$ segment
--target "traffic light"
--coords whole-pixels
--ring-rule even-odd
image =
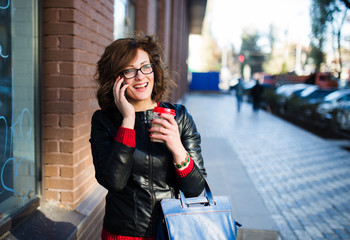
[[[239,62],[243,63],[245,59],[244,55],[239,55],[238,58]]]

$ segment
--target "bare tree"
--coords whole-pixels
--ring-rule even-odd
[[[311,57],[313,58],[316,65],[316,71],[319,71],[321,63],[324,62],[323,48],[327,38],[326,39],[327,28],[330,24],[332,31],[332,39],[335,39],[332,44],[334,52],[336,53],[337,57],[338,66],[336,71],[337,71],[339,77],[341,76],[342,68],[342,57],[341,50],[342,48],[341,43],[342,33],[342,29],[346,20],[347,12],[348,8],[350,8],[350,0],[313,0],[311,5],[310,12],[312,27],[311,36],[312,34],[311,43],[312,50],[311,53]]]

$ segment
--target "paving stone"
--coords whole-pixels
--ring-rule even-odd
[[[227,94],[211,94],[191,93],[186,98],[185,104],[194,118],[203,138],[218,138],[226,140],[226,145],[240,162],[248,177],[256,189],[278,228],[280,240],[331,239],[350,239],[350,152],[345,150],[334,142],[323,139],[294,125],[264,111],[253,113],[250,104],[244,103],[240,113],[235,112],[235,96]],[[235,194],[244,194],[243,189],[236,189]]]

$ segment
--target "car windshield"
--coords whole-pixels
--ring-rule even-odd
[[[276,93],[278,94],[282,93],[282,92],[287,90],[289,88],[293,87],[293,84],[287,84],[283,85],[279,87],[276,89]]]
[[[313,86],[312,87],[308,87],[300,93],[301,98],[302,97],[306,97],[315,92],[318,88],[319,87]]]
[[[322,98],[330,94],[331,93],[333,92],[330,90],[317,90],[315,91],[308,96],[310,98]]]
[[[342,92],[336,91],[332,93],[331,93],[324,98],[325,101],[330,102],[331,102],[339,98],[343,95]]]

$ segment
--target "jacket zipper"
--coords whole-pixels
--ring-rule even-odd
[[[148,141],[148,146],[147,151],[149,163],[149,188],[151,195],[151,203],[152,209],[155,205],[155,197],[153,185],[153,159],[151,153],[150,141]],[[148,134],[148,129],[150,126],[148,119],[148,112],[146,111],[144,115],[144,124],[146,133],[146,137]],[[154,222],[154,219],[152,219],[152,222]],[[152,230],[154,227],[155,226],[152,226]]]

